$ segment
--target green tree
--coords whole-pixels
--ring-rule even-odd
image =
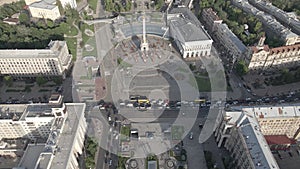
[[[236,69],[235,69],[238,75],[242,76],[246,74],[249,70],[247,66],[246,65],[245,61],[243,60],[239,60],[236,65]]]
[[[161,8],[164,4],[165,3],[164,0],[157,0],[156,3],[155,8],[156,6],[156,10],[160,10]]]
[[[25,25],[29,24],[30,20],[30,18],[28,14],[26,13],[21,13],[19,16],[19,21],[21,24],[25,24]]]
[[[132,4],[131,1],[128,1],[126,2],[125,11],[130,11],[131,9]]]
[[[43,76],[37,76],[36,79],[37,84],[40,86],[48,82],[47,81]]]
[[[53,78],[53,82],[57,85],[61,85],[63,80],[62,77],[58,76]]]
[[[257,22],[254,28],[254,31],[257,32],[260,30],[261,30],[262,26],[262,23],[261,22]]]
[[[64,13],[65,12],[60,0],[56,0],[56,4],[58,7],[60,14],[63,15]]]
[[[7,86],[11,87],[13,83],[13,80],[11,76],[4,76],[4,81]]]

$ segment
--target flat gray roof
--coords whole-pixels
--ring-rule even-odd
[[[50,49],[8,49],[0,50],[0,58],[2,59],[21,58],[49,58],[54,57],[52,58],[57,58],[59,53],[61,52],[61,48],[65,45],[66,42],[64,41],[51,41],[49,44]]]
[[[230,30],[226,24],[221,24],[220,26],[223,31],[227,36],[237,47],[241,52],[246,52],[247,50],[247,48],[239,38]]]
[[[27,169],[34,169],[37,162],[41,153],[43,152],[45,145],[46,144],[36,144],[38,145],[33,144],[29,144],[19,164],[19,167],[23,167]]]
[[[57,8],[57,6],[53,4],[53,0],[45,0],[41,1],[35,2],[29,5],[29,7],[39,8],[51,10],[55,8],[56,6]]]
[[[68,117],[66,118],[64,126],[62,130],[62,134],[59,135],[58,141],[56,145],[60,148],[60,151],[57,151],[54,158],[52,162],[51,169],[66,169],[69,163],[70,156],[73,152],[71,151],[73,146],[74,146],[74,139],[77,133],[79,121],[80,119],[77,118],[83,117],[82,116],[85,110],[85,104],[83,103],[67,103],[66,106],[67,107]]]
[[[210,38],[207,34],[203,28],[200,28],[185,19],[179,17],[175,17],[170,19],[170,26],[174,27],[173,28],[173,29],[177,29],[181,34],[185,41],[185,42],[196,41],[206,40],[210,40]]]
[[[157,162],[155,161],[148,161],[148,169],[157,169]]]

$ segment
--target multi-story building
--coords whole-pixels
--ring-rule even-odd
[[[38,1],[33,3],[29,5],[29,9],[31,16],[37,18],[41,18],[53,20],[59,19],[61,16],[59,9],[57,5],[55,5],[56,1],[56,0],[45,1],[45,0],[43,1]]]
[[[264,0],[249,0],[249,3],[254,6],[263,11],[273,16],[279,21],[283,24],[286,25],[292,29],[295,33],[300,34],[300,22],[297,18],[297,16],[293,13],[288,13],[280,9],[275,6],[273,6],[271,2]]]
[[[259,123],[253,114],[239,111],[235,112],[225,112],[223,115],[223,120],[220,125],[215,132],[215,136],[217,137],[218,147],[221,147],[222,145],[230,152],[231,156],[234,160],[233,162],[237,168],[252,169],[264,169],[266,168],[279,169],[279,167],[275,160],[267,143],[260,129]]]
[[[211,8],[205,8],[207,9],[203,9],[202,14],[202,18],[204,25],[210,34],[211,33],[212,33],[216,31],[218,26],[221,24],[222,24],[223,20],[221,20],[215,11]]]
[[[60,18],[61,16],[59,9],[56,3],[56,0],[26,0],[25,3],[29,6],[29,10],[31,14],[32,17],[48,19],[55,20]],[[60,0],[61,3],[63,8],[65,8],[68,6],[70,6],[72,8],[76,8],[77,6],[76,0]]]
[[[7,138],[11,139],[16,138],[28,138],[33,140],[36,138],[48,138],[52,126],[55,119],[56,119],[63,115],[63,111],[65,111],[65,104],[43,104],[21,105],[14,105],[8,104],[10,105],[0,105],[0,140],[3,138]]]
[[[297,44],[286,46],[277,47],[273,48],[269,48],[269,46],[263,44],[264,38],[263,36],[257,46],[250,47],[249,54],[245,57],[248,64],[248,68],[251,70],[265,70],[284,67],[291,67],[299,65],[300,61],[300,44]]]
[[[170,10],[167,17],[168,17],[167,21],[169,26],[169,31],[170,35],[174,40],[178,48],[184,59],[188,60],[191,59],[198,59],[201,57],[210,55],[213,40],[211,38],[205,30],[197,18],[188,8],[184,7],[177,7],[179,8],[174,8]]]
[[[65,77],[66,71],[70,68],[72,61],[72,57],[69,53],[67,45],[65,41],[51,41],[49,44],[49,49],[27,49],[5,50],[0,50],[0,75],[10,75],[16,77],[35,77],[39,75],[48,76],[48,77],[53,76],[61,76]]]
[[[65,105],[66,109],[62,112],[63,118],[56,118],[51,128],[51,131],[48,138],[46,143],[44,144],[29,145],[26,150],[17,168],[27,168],[36,169],[40,168],[57,169],[79,169],[80,167],[78,160],[78,156],[84,152],[82,151],[84,144],[85,134],[87,127],[86,120],[84,116],[85,107],[85,103],[66,103]]]
[[[204,23],[207,30],[209,30],[215,40],[216,41],[220,42],[224,47],[230,51],[235,59],[243,57],[247,54],[248,50],[247,48],[239,38],[228,28],[227,24],[222,23],[222,22],[216,13],[217,12],[214,12],[212,8],[208,8],[203,10],[202,15],[202,19]]]
[[[249,0],[232,0],[231,2],[236,6],[242,9],[242,10],[255,16],[262,22],[264,26],[270,30],[274,35],[279,36],[284,42],[285,40],[285,45],[293,45],[300,42],[300,40],[299,36],[284,26],[279,22],[272,16],[264,12],[259,10],[253,6],[247,1]]]
[[[250,113],[256,117],[260,126],[261,131],[263,135],[285,135],[289,138],[298,140],[300,136],[299,125],[300,127],[300,105],[295,105],[293,106],[265,106],[249,107],[245,107],[241,109],[241,110],[245,112]]]
[[[216,32],[215,33],[216,37],[223,46],[231,52],[235,59],[236,58],[240,58],[246,55],[248,51],[247,47],[246,47],[240,39],[228,28],[227,24],[220,24],[217,28]]]
[[[70,5],[71,8],[76,8],[77,6],[76,0],[59,0],[61,3],[63,8],[64,8],[68,5]],[[47,3],[56,4],[56,0],[25,0],[26,5],[30,5],[36,2],[38,2],[43,1]]]

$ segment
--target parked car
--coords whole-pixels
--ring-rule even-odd
[[[190,140],[194,139],[193,138],[193,132],[190,132],[189,137]]]

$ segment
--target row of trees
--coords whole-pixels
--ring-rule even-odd
[[[113,12],[111,11],[118,12],[123,12],[130,11],[131,9],[132,4],[130,0],[126,0],[126,1],[124,0],[125,4],[123,6],[121,3],[114,0],[105,0],[105,10],[108,11]]]
[[[202,0],[201,2],[200,0],[200,5],[201,9],[210,7],[214,9],[218,14],[219,16],[239,38],[244,44],[249,45],[253,45],[258,42],[259,39],[264,33],[263,29],[262,24],[255,16],[244,13],[241,9],[237,8],[232,5],[231,4],[230,0]]]
[[[19,2],[10,4],[0,7],[0,49],[17,49],[15,48],[22,49],[31,48],[42,49],[46,47],[51,40],[64,40],[64,34],[67,33],[71,29],[73,21],[78,20],[79,16],[78,12],[70,7],[66,7],[65,9],[61,9],[65,15],[67,19],[59,21],[54,22],[50,20],[41,19],[35,22],[31,22],[28,11],[22,9],[25,5],[23,0]],[[10,25],[3,22],[2,21],[3,18],[9,17],[14,14],[20,12],[19,20],[21,24],[15,25]]]
[[[273,5],[285,11],[290,12],[296,12],[297,15],[300,15],[300,5],[299,0],[269,0]]]
[[[95,155],[97,151],[98,143],[93,139],[89,137],[87,137],[86,144],[86,158],[85,160],[86,168],[95,168]]]
[[[290,70],[286,68],[281,70],[281,71],[280,75],[275,77],[275,78],[270,77],[268,82],[267,80],[267,84],[276,85],[274,86],[278,85],[282,85],[292,83],[299,82],[300,80],[300,67],[299,67],[295,70]]]

